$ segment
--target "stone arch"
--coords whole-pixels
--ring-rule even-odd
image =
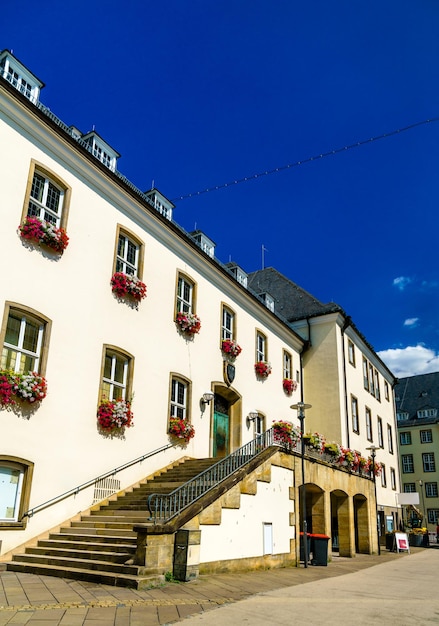
[[[370,554],[371,552],[371,536],[370,534],[371,530],[369,520],[369,509],[370,503],[363,494],[357,494],[353,496],[354,519],[355,545],[355,551],[359,553]]]
[[[333,550],[338,550],[340,556],[351,557],[355,554],[354,524],[353,505],[352,500],[345,491],[338,489],[332,491],[330,495],[331,503],[331,528],[332,544]]]

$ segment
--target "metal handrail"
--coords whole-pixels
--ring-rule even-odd
[[[149,495],[147,501],[149,510],[151,515],[150,519],[155,525],[158,518],[162,524],[167,522],[176,516],[185,508],[196,501],[254,458],[261,452],[271,446],[284,446],[281,442],[275,440],[273,430],[271,428],[218,462],[168,494],[154,493]]]
[[[99,481],[114,475],[144,460],[175,446],[175,444],[170,443],[153,451],[149,452],[118,467],[86,482],[43,503],[24,512],[20,519],[20,521],[26,517],[31,518],[36,513],[73,495],[77,495],[81,491],[95,484]]]

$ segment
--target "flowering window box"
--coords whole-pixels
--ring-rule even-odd
[[[273,422],[273,431],[274,441],[290,446],[295,446],[300,439],[300,432],[299,428],[295,426],[290,422],[281,420]]]
[[[195,430],[192,424],[191,424],[186,420],[175,417],[171,417],[169,425],[169,434],[175,438],[183,440],[187,442],[195,436]]]
[[[22,373],[16,373],[9,370],[0,370],[0,406],[5,407],[12,406],[16,404],[18,400],[24,403],[31,404],[40,402],[47,396],[47,383],[45,378],[41,376],[36,372],[30,372],[26,374]]]
[[[58,228],[53,224],[39,219],[39,218],[31,216],[27,216],[24,221],[19,227],[19,233],[22,239],[33,241],[41,245],[44,245],[57,253],[62,254],[68,245],[69,239],[64,228]]]
[[[98,408],[97,415],[97,421],[100,428],[106,432],[111,432],[134,426],[133,425],[133,415],[130,402],[120,399],[111,401],[107,400],[103,400]]]
[[[121,272],[116,272],[112,277],[110,281],[113,293],[120,298],[131,297],[138,302],[139,302],[146,297],[147,287],[140,279],[133,275],[128,275]]]
[[[178,312],[176,317],[175,322],[180,331],[185,334],[189,335],[193,335],[198,334],[201,328],[201,323],[200,319],[196,314],[187,312]]]
[[[303,441],[306,446],[312,449],[316,450],[321,453],[325,450],[325,446],[326,442],[325,437],[319,433],[315,432],[316,433],[308,433],[303,436]]]
[[[256,375],[260,378],[266,378],[271,374],[272,370],[271,364],[269,362],[259,361],[260,362],[256,362],[254,366]]]
[[[287,395],[291,395],[297,388],[297,382],[291,379],[286,378],[284,379],[283,380],[283,388],[285,392]]]
[[[231,339],[226,339],[222,341],[221,348],[223,355],[230,359],[234,359],[238,357],[242,350],[242,348],[238,345],[236,341]]]

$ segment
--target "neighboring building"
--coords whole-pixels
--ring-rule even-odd
[[[284,313],[276,309],[277,295],[275,288],[252,289],[243,270],[234,264],[222,265],[215,257],[215,243],[202,232],[185,233],[173,220],[174,205],[155,188],[142,192],[116,170],[119,154],[93,130],[85,134],[64,123],[38,100],[42,84],[8,51],[0,53],[4,73],[0,75],[0,143],[9,148],[0,153],[2,207],[1,248],[3,271],[0,280],[2,320],[0,331],[0,412],[4,434],[0,448],[0,558],[104,500],[186,457],[222,459],[267,430],[275,420],[299,421],[290,407],[303,399],[313,405],[308,422],[327,436],[366,454],[368,444],[377,441],[375,431],[369,439],[349,426],[352,419],[342,401],[345,393],[356,395],[362,411],[361,353],[373,367],[368,399],[374,418],[380,405],[384,439],[387,427],[393,427],[391,386],[394,378],[339,311],[330,314],[335,346],[330,348],[317,333],[326,328],[316,319],[291,324]],[[240,473],[240,483],[189,522],[201,531],[200,559],[206,569],[241,563],[245,567],[295,562],[298,551],[300,466],[296,456],[278,452],[258,467],[257,448],[251,478]],[[343,556],[376,552],[375,509],[372,480],[363,474],[332,465],[317,455],[306,469],[308,527],[318,533],[332,533]],[[195,429],[195,437],[184,443],[169,434],[174,418],[182,419],[186,428]],[[346,337],[346,352],[358,351],[357,361],[346,374],[340,357],[340,337]],[[379,460],[388,463],[389,481],[393,465],[386,441],[394,439],[387,430]],[[309,326],[313,330],[312,345],[302,331]],[[29,88],[16,81],[14,72],[26,79]],[[119,423],[120,429],[108,431],[108,423]],[[234,358],[226,350],[243,348]],[[18,397],[16,405],[8,404],[11,394]],[[265,375],[257,375],[256,364],[263,368]],[[284,390],[284,379],[290,380],[290,389]],[[326,367],[314,365],[322,359]]]
[[[249,274],[249,287],[262,297],[269,292],[274,300],[274,312],[286,319],[291,327],[302,337],[306,344],[302,359],[303,373],[295,372],[298,382],[303,375],[302,385],[306,402],[312,405],[306,416],[306,431],[319,431],[330,441],[336,441],[347,447],[363,452],[372,446],[376,447],[376,461],[383,465],[381,476],[377,480],[377,501],[382,537],[388,527],[389,517],[393,519],[393,527],[397,529],[399,521],[395,495],[400,489],[393,390],[396,379],[341,307],[333,301],[325,305],[272,267]]]
[[[439,460],[439,372],[398,379],[400,380],[395,388],[399,447],[402,487],[404,493],[419,493],[419,503],[418,507],[424,518],[423,524],[431,532],[436,532],[436,528],[439,518],[439,495],[438,491],[439,475],[439,468],[436,464]]]

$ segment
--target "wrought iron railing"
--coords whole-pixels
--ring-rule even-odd
[[[199,499],[208,492],[230,476],[236,471],[246,465],[261,452],[273,445],[277,446],[282,445],[274,439],[273,429],[270,429],[219,461],[180,487],[167,494],[153,493],[148,498],[148,507],[151,514],[151,521],[162,524],[169,521],[180,513],[185,508]]]
[[[168,494],[154,493],[148,496],[148,507],[151,516],[149,520],[156,524],[163,524],[168,522],[178,515],[187,507],[198,500],[230,476],[237,470],[243,467],[264,450],[272,446],[277,446],[289,454],[302,455],[302,444],[300,440],[293,443],[287,444],[279,439],[271,428],[240,448],[211,466],[209,468]],[[347,464],[340,463],[339,459],[328,453],[319,451],[305,444],[304,451],[305,458],[324,462],[332,465],[343,471],[347,471],[364,478],[371,478],[370,474],[359,467]]]

